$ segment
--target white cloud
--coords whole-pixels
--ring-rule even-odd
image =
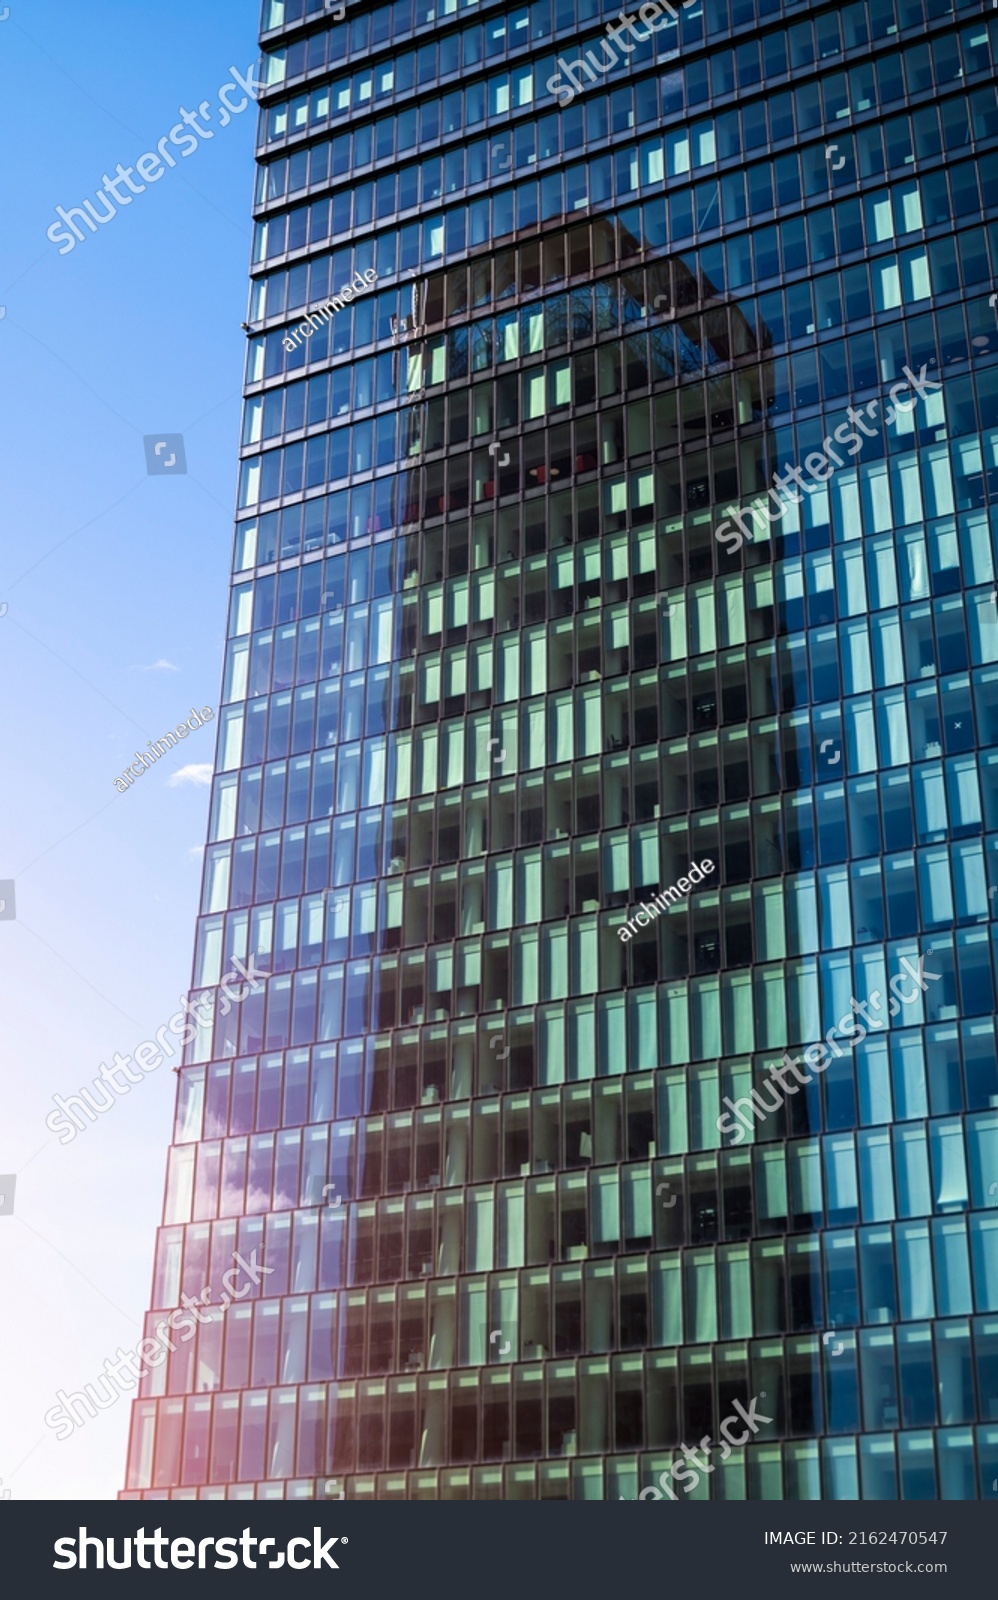
[[[160,658],[150,665],[144,665],[140,664],[133,666],[132,670],[139,670],[145,672],[162,671],[179,672],[181,669],[169,661],[164,658]]]
[[[168,778],[168,786],[173,787],[188,783],[198,786],[210,786],[213,770],[212,764],[208,763],[200,764],[188,764],[182,767]]]

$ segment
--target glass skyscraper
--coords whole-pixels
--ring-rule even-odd
[[[541,1498],[968,1499],[990,1497],[998,1469],[998,1082],[994,1026],[998,867],[998,309],[998,12],[977,0],[700,0],[622,17],[590,0],[522,4],[266,0],[243,444],[223,695],[192,989],[206,1019],[184,1057],[148,1328],[220,1284],[236,1253],[268,1275],[152,1372],[135,1402],[126,1496],[393,1499]],[[756,1419],[689,1484],[670,1470],[742,1409]],[[233,1004],[217,999],[235,957],[270,975]]]

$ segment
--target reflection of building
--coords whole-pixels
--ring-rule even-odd
[[[700,8],[684,11],[679,59],[663,77],[649,52],[556,115],[542,87],[572,35],[550,35],[538,10],[486,8],[406,33],[406,7],[379,7],[328,29],[315,2],[267,0],[260,185],[232,607],[195,982],[209,991],[232,957],[252,951],[274,976],[188,1054],[157,1261],[156,1308],[213,1281],[214,1263],[258,1246],[276,1276],[170,1361],[136,1405],[128,1492],[396,1498],[630,1498],[756,1394],[773,1420],[694,1491],[723,1498],[974,1498],[998,1467],[991,1367],[998,1358],[998,1267],[988,1173],[998,1170],[993,999],[983,828],[997,822],[988,753],[998,715],[998,641],[985,501],[994,479],[994,345],[977,163],[996,115],[984,26],[870,9],[872,45],[855,36],[867,5],[753,27],[751,8],[704,52]],[[720,517],[817,449],[852,404],[882,395],[907,362],[947,373],[945,387],[733,558],[713,537]],[[921,952],[940,983],[731,1148],[716,1129],[723,1098],[738,1099]],[[287,358],[281,334],[338,284],[374,266],[378,284]],[[718,873],[624,946],[616,932],[630,909],[707,857]],[[829,170],[825,118],[849,156]]]

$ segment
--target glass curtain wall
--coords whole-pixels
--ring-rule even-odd
[[[192,989],[204,1019],[182,1068],[147,1333],[241,1257],[267,1273],[146,1376],[134,1408],[126,1497],[426,1499],[983,1498],[998,1471],[998,1084],[995,1037],[998,661],[994,515],[998,478],[997,12],[963,0],[702,0],[612,46],[598,0],[361,4],[332,21],[319,0],[266,0],[244,416],[224,686]],[[233,1005],[218,988],[237,956],[267,975]],[[705,1439],[714,1452],[692,1485],[671,1473]]]

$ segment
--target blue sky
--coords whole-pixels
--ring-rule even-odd
[[[0,880],[15,881],[17,919],[0,921],[3,1034],[0,1176],[18,1175],[13,1216],[0,1215],[1,1498],[111,1498],[123,1486],[129,1406],[124,1398],[62,1442],[42,1421],[56,1394],[98,1379],[106,1358],[135,1347],[148,1300],[176,1078],[165,1063],[67,1146],[45,1127],[54,1093],[72,1094],[167,1021],[188,985],[209,790],[194,780],[170,784],[180,768],[213,762],[215,723],[197,732],[120,795],[113,783],[135,752],[202,706],[218,707],[239,429],[256,112],[250,105],[74,250],[64,255],[45,237],[56,210],[92,198],[120,161],[128,167],[198,105],[257,59],[258,0],[12,0],[0,30],[0,85],[6,159],[0,177],[0,390],[4,397],[0,452],[0,658],[4,782],[0,790]],[[187,475],[148,476],[142,438],[161,431],[184,434]]]

